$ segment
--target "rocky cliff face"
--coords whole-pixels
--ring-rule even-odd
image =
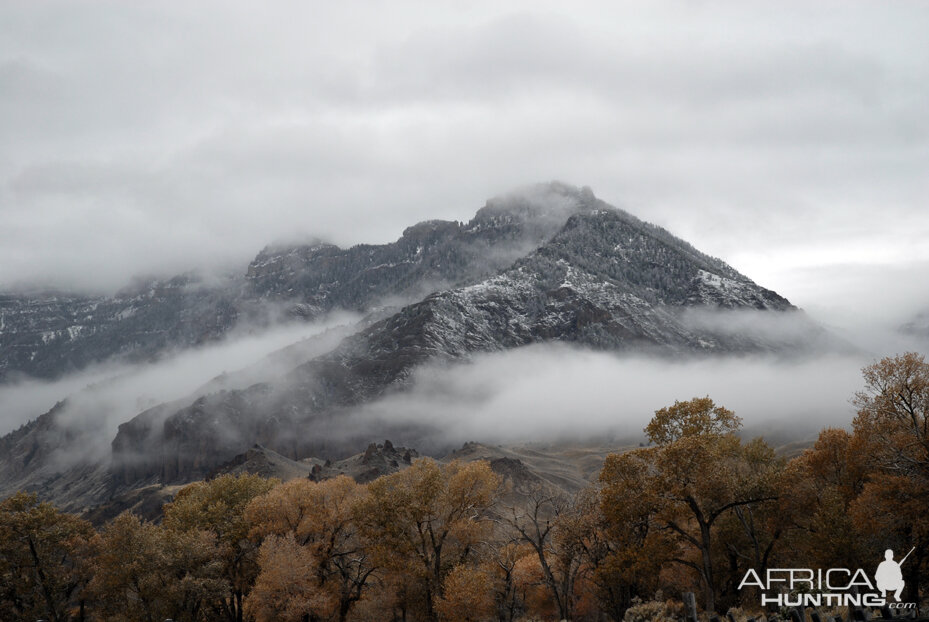
[[[490,200],[468,223],[436,220],[423,222],[406,229],[397,242],[381,245],[360,245],[344,250],[328,243],[264,249],[249,266],[246,276],[250,294],[259,299],[298,300],[317,310],[337,308],[363,311],[382,299],[415,300],[433,292],[480,280],[506,268],[551,238],[571,214],[593,209],[597,203],[592,194],[559,184],[552,184],[539,189],[534,193],[505,196]]]
[[[470,222],[429,221],[407,228],[399,240],[384,245],[359,245],[345,250],[327,243],[262,249],[243,275],[208,281],[192,273],[167,280],[146,280],[108,297],[44,292],[0,294],[0,383],[23,376],[53,378],[112,358],[134,362],[150,360],[167,350],[191,347],[220,338],[241,322],[266,325],[282,317],[312,319],[337,308],[363,312],[384,301],[410,302],[436,291],[479,280],[505,268],[549,239],[571,214],[594,207],[597,202],[590,193],[553,183],[529,193],[491,199]]]
[[[239,286],[235,280],[209,286],[191,274],[164,281],[152,280],[126,289],[111,297],[78,295],[42,292],[19,294],[0,294],[0,382],[23,376],[54,378],[112,358],[133,362],[147,360],[168,349],[190,347],[216,339],[234,326],[242,310],[237,302]]]
[[[435,292],[343,341],[337,348],[300,366],[280,379],[241,390],[207,396],[159,422],[147,412],[122,426],[113,444],[115,473],[123,483],[153,477],[171,481],[200,477],[256,442],[294,459],[323,452],[339,444],[325,433],[332,420],[345,412],[407,386],[414,368],[430,360],[460,361],[475,353],[497,351],[537,343],[559,341],[596,349],[650,351],[668,354],[765,351],[789,346],[747,334],[722,331],[688,321],[687,310],[710,308],[784,314],[801,314],[786,299],[761,287],[722,262],[705,255],[665,231],[608,206],[584,192],[559,189],[574,201],[569,213],[557,212],[562,224],[541,246],[512,262],[507,269],[471,284]],[[457,232],[528,222],[541,206],[516,201],[488,206],[466,227],[448,228]]]

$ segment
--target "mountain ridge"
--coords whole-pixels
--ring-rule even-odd
[[[26,377],[50,379],[111,359],[127,362],[149,362],[173,348],[191,347],[219,340],[239,325],[271,326],[279,318],[310,320],[337,309],[364,311],[388,298],[408,303],[439,289],[483,278],[537,247],[553,233],[559,218],[542,218],[538,209],[514,195],[490,199],[467,224],[450,221],[425,221],[407,228],[397,241],[379,245],[361,244],[343,249],[327,242],[262,248],[242,274],[216,280],[189,273],[164,279],[139,280],[109,297],[60,292],[21,294],[0,291],[0,383]],[[561,199],[559,205],[548,205],[550,211],[566,214],[578,209],[583,191],[555,183],[538,187]]]
[[[595,209],[572,215],[548,242],[496,275],[475,284],[436,292],[346,339],[331,352],[301,365],[279,381],[206,397],[169,417],[159,430],[139,418],[122,425],[114,441],[114,467],[123,482],[159,476],[165,481],[206,475],[208,463],[230,459],[246,443],[258,442],[295,459],[325,449],[326,443],[300,439],[300,433],[340,413],[404,388],[414,369],[430,360],[462,361],[472,354],[513,348],[548,341],[563,341],[605,350],[651,350],[668,354],[687,352],[751,352],[773,350],[770,345],[688,326],[677,310],[695,305],[783,312],[799,312],[786,299],[757,285],[720,261],[701,254],[659,228],[647,226],[617,209]],[[154,446],[159,448],[156,459],[140,468],[138,462],[120,470],[121,456],[133,457]],[[635,257],[647,254],[657,260],[644,266],[617,252],[617,240],[624,241]]]
[[[397,241],[382,245],[357,245],[345,250],[325,243],[264,248],[231,290],[207,292],[204,313],[218,300],[229,310],[218,334],[225,334],[246,315],[271,323],[275,319],[266,309],[276,309],[288,317],[312,318],[338,306],[368,312],[386,297],[399,301],[398,309],[383,311],[332,347],[268,379],[242,387],[218,382],[203,394],[145,410],[121,424],[111,444],[112,464],[83,464],[76,471],[92,482],[81,495],[81,503],[141,485],[181,482],[205,476],[257,443],[290,459],[338,456],[358,449],[351,444],[372,437],[365,429],[348,439],[333,436],[334,423],[358,407],[409,387],[415,368],[432,361],[461,362],[473,355],[556,341],[607,351],[648,351],[672,356],[793,351],[799,343],[765,338],[746,332],[719,331],[711,322],[694,322],[691,312],[699,309],[795,318],[811,333],[821,332],[789,301],[662,229],[601,201],[590,190],[553,182],[488,200],[469,222],[425,221],[406,229]],[[10,456],[41,466],[42,451],[56,451],[54,442],[68,433],[52,410],[36,425],[0,440],[10,446]],[[69,475],[55,472],[48,456],[41,467],[2,465],[0,490],[23,483],[60,495]],[[151,311],[165,325],[177,320],[181,311],[161,314]],[[197,291],[197,284],[176,282],[177,291]]]

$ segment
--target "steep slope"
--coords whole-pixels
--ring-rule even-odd
[[[687,311],[704,308],[801,315],[786,299],[757,285],[720,261],[706,256],[664,231],[578,192],[578,200],[586,209],[577,210],[548,242],[500,273],[475,284],[438,292],[349,338],[331,352],[306,363],[280,379],[238,391],[208,395],[157,424],[144,415],[122,425],[114,442],[114,472],[123,484],[156,476],[167,482],[199,477],[256,442],[292,458],[338,452],[345,440],[335,431],[340,414],[407,386],[413,369],[427,361],[465,361],[470,354],[508,349],[539,342],[562,341],[598,349],[652,351],[667,353],[757,352],[793,348],[795,343],[755,337],[751,332],[717,331],[711,324],[691,322]]]
[[[0,383],[22,376],[55,378],[107,359],[115,358],[131,362],[149,360],[168,349],[190,347],[216,339],[234,326],[241,312],[236,302],[239,285],[235,280],[209,285],[193,275],[183,275],[166,281],[152,280],[124,289],[112,297],[86,296],[52,292],[14,293],[0,294]]]
[[[559,183],[551,183],[490,199],[468,223],[437,220],[422,222],[406,229],[395,243],[380,245],[359,245],[343,251],[330,243],[264,249],[249,266],[246,276],[251,294],[260,299],[281,300],[297,299],[315,309],[341,308],[361,311],[382,298],[419,299],[432,292],[479,280],[509,266],[542,244],[558,231],[571,214],[595,208],[596,201],[589,190],[581,190]]]
[[[166,280],[143,281],[110,297],[52,293],[0,293],[0,383],[23,375],[51,379],[113,357],[134,362],[151,360],[167,350],[189,347],[218,339],[243,322],[266,325],[280,319],[315,318],[335,309],[365,312],[386,299],[409,303],[437,290],[477,281],[506,267],[550,238],[571,214],[590,207],[592,194],[557,183],[490,200],[470,222],[429,221],[407,228],[396,242],[379,245],[359,245],[345,250],[329,243],[266,248],[250,263],[245,274],[216,281],[189,274]]]
[[[141,384],[133,381],[133,371],[127,372],[85,387],[57,404],[47,412],[0,439],[0,498],[21,489],[36,490],[69,509],[80,510],[111,491],[112,483],[109,471],[110,445],[116,424],[134,416],[146,401],[132,391]],[[346,337],[390,314],[387,309],[376,311],[359,320],[333,327],[284,347],[242,369],[225,372],[176,400],[155,405],[144,412],[147,421],[157,424],[203,395],[247,387],[272,378],[333,349]],[[172,366],[172,359],[167,359],[162,366]]]

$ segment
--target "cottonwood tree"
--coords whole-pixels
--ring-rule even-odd
[[[659,577],[665,565],[674,558],[680,547],[676,545],[674,534],[659,520],[658,512],[662,509],[663,501],[651,478],[653,474],[654,449],[645,449],[624,454],[608,456],[599,476],[602,487],[600,492],[601,508],[605,523],[605,530],[612,550],[600,564],[597,573],[597,581],[607,589],[605,601],[608,605],[608,610],[614,619],[621,620],[635,597],[653,593],[659,586]]]
[[[736,505],[722,515],[717,526],[716,544],[719,556],[725,560],[720,596],[730,603],[736,603],[741,596],[739,586],[746,571],[750,568],[763,575],[786,547],[787,538],[800,529],[797,520],[798,513],[806,513],[807,507],[797,504],[795,491],[796,479],[787,467],[787,461],[776,454],[775,450],[761,439],[757,438],[741,445],[741,460],[744,480],[757,483],[773,497],[763,502]]]
[[[444,580],[452,568],[464,564],[474,555],[477,545],[488,538],[492,527],[485,514],[496,498],[501,482],[486,462],[463,463],[456,461],[443,466],[430,459],[420,459],[406,470],[379,478],[368,485],[368,495],[357,507],[357,519],[364,535],[368,538],[374,559],[394,573],[409,576],[422,585],[424,592],[421,604],[424,617],[432,621],[439,619],[434,605],[444,594]]]
[[[770,502],[778,498],[775,483],[778,470],[777,463],[761,469],[753,461],[759,448],[743,445],[735,433],[740,427],[740,419],[727,409],[717,406],[707,397],[678,403],[658,411],[646,429],[647,437],[656,446],[608,456],[600,478],[604,488],[604,513],[608,518],[622,513],[613,505],[638,493],[640,499],[636,521],[646,533],[644,550],[665,550],[670,560],[691,568],[700,576],[704,591],[706,610],[715,611],[720,586],[717,575],[718,562],[714,558],[715,535],[720,519],[730,514],[736,509]],[[666,548],[668,536],[673,546]]]
[[[739,431],[742,421],[732,411],[717,405],[708,396],[684,401],[675,401],[674,405],[657,410],[644,430],[648,439],[653,443],[660,446],[667,446],[681,439],[691,437],[720,437]]]
[[[863,369],[865,389],[857,393],[854,401],[859,410],[853,424],[855,434],[869,441],[866,448],[873,465],[891,473],[929,479],[929,366],[922,355],[912,352],[897,356],[885,358]]]
[[[300,586],[307,608],[303,613],[311,619],[331,619],[344,622],[354,604],[361,598],[375,567],[356,523],[356,506],[363,502],[368,493],[366,488],[345,475],[319,483],[304,479],[297,479],[280,485],[251,501],[245,513],[252,538],[259,540],[273,536],[262,544],[256,589],[249,598],[249,608],[260,613],[259,619],[285,619],[276,601],[280,599],[293,599],[285,582]],[[309,572],[298,578],[290,576],[296,566],[309,568]],[[295,611],[299,608],[292,601],[288,606]],[[288,559],[294,560],[290,568],[286,568]]]
[[[133,621],[160,622],[166,619],[206,621],[212,619],[206,605],[224,597],[227,587],[222,575],[222,562],[215,558],[215,537],[208,531],[170,531],[124,511],[105,527],[95,543],[97,552],[93,563],[94,577],[87,589],[94,602],[95,619],[108,622],[129,622]]]
[[[224,597],[209,604],[216,616],[229,622],[244,622],[244,600],[258,572],[257,555],[258,543],[248,538],[250,527],[244,516],[246,506],[256,497],[267,492],[280,482],[253,475],[244,474],[239,476],[224,475],[208,481],[190,484],[179,491],[172,502],[165,505],[163,525],[169,530],[176,532],[208,531],[215,537],[214,557],[222,562],[222,575],[228,586]]]
[[[548,591],[560,619],[574,619],[578,594],[577,585],[582,573],[590,567],[587,546],[588,530],[591,526],[583,512],[590,509],[588,505],[576,503],[562,493],[552,492],[540,485],[531,490],[523,504],[506,508],[501,511],[499,521],[509,529],[511,541],[530,547],[537,560],[542,580]]]
[[[289,533],[284,536],[272,535],[265,539],[260,549],[258,559],[261,570],[245,603],[246,612],[258,622],[316,622],[335,618],[339,608],[338,598],[334,591],[320,588],[317,576],[318,560],[309,549],[297,543],[293,534]]]
[[[859,410],[853,424],[853,433],[859,445],[868,473],[860,495],[852,503],[852,513],[863,536],[871,541],[872,552],[876,553],[886,548],[903,549],[916,548],[902,569],[909,594],[915,601],[929,561],[929,522],[925,510],[929,505],[929,364],[922,355],[910,352],[902,355],[887,357],[863,369],[865,388],[857,394],[854,401]]]
[[[660,568],[652,564],[639,576],[626,572],[631,569],[623,564],[624,556],[628,559],[641,553],[642,538],[635,536],[636,523],[623,521],[623,531],[614,531],[603,512],[601,490],[596,487],[588,487],[576,495],[569,511],[562,513],[556,522],[554,537],[557,549],[573,551],[582,562],[578,568],[579,580],[574,581],[583,589],[577,590],[582,601],[595,602],[597,610],[617,621],[622,620],[635,595],[655,592]]]
[[[88,545],[95,532],[88,522],[60,511],[49,503],[39,501],[34,493],[18,493],[0,503],[0,620],[27,620],[44,619],[53,622],[63,622],[74,619],[84,620],[84,597],[82,591],[90,577],[86,563],[90,555]]]
[[[535,553],[526,546],[518,544],[511,539],[505,539],[494,537],[483,543],[484,547],[482,555],[488,573],[492,580],[491,586],[496,604],[497,618],[501,622],[512,622],[520,617],[525,611],[525,601],[522,597],[516,583],[516,568],[521,558]]]
[[[838,428],[827,428],[822,430],[813,446],[791,461],[785,471],[785,488],[789,493],[782,496],[778,507],[784,521],[792,521],[794,528],[788,536],[790,545],[782,567],[794,567],[843,568],[860,567],[867,558],[861,534],[850,512],[851,505],[862,492],[868,476],[865,451],[860,437]]]
[[[453,568],[446,576],[443,583],[443,595],[436,599],[435,608],[438,618],[443,622],[481,622],[493,619],[496,611],[492,578],[487,568],[465,564],[461,564]]]

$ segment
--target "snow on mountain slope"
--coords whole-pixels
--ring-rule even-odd
[[[822,332],[784,298],[761,287],[722,262],[705,255],[665,231],[603,204],[586,191],[574,191],[578,207],[547,242],[499,273],[472,284],[439,291],[344,340],[336,349],[307,363],[276,380],[244,390],[206,396],[167,418],[162,425],[153,425],[143,415],[123,425],[113,443],[115,472],[123,483],[155,477],[171,482],[200,476],[257,442],[294,459],[338,447],[340,439],[326,437],[326,423],[357,406],[407,387],[413,369],[427,362],[466,360],[469,355],[558,340],[600,350],[689,354],[785,351],[798,348],[802,340],[780,340],[768,334],[755,338],[748,323],[743,330],[718,330],[711,321],[693,322],[689,311],[706,309],[796,317],[814,335]],[[502,209],[493,217],[506,220],[507,212]],[[516,214],[526,206],[516,202]]]

